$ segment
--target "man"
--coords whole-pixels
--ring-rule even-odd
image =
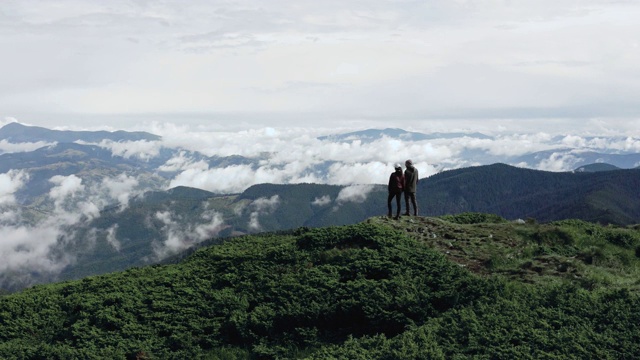
[[[418,215],[418,209],[416,197],[416,193],[418,180],[418,171],[413,165],[412,160],[408,159],[405,163],[406,167],[404,174],[404,191],[406,207],[406,212],[403,214],[409,216],[410,214],[410,200],[413,207],[413,215],[416,216]]]
[[[405,181],[404,178],[401,165],[396,163],[395,168],[395,172],[390,175],[388,186],[388,216],[391,217],[392,215],[392,201],[395,196],[397,209],[395,219],[399,219],[401,210],[401,195],[403,191]]]

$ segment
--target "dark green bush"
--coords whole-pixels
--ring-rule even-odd
[[[565,246],[570,245],[575,245],[575,240],[573,234],[559,227],[553,227],[542,230],[539,230],[533,234],[533,238],[538,244],[555,245],[561,245]]]
[[[600,234],[604,240],[612,244],[623,247],[628,249],[632,249],[639,244],[640,240],[639,239],[640,237],[637,232],[633,232],[627,229],[617,228],[605,228]]]
[[[492,223],[503,223],[507,222],[507,220],[497,215],[493,214],[472,212],[467,212],[454,215],[444,215],[439,218],[453,223],[464,224]]]

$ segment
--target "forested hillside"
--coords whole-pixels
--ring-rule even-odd
[[[440,217],[405,217],[398,221],[379,216],[355,225],[297,230],[232,238],[222,244],[203,248],[177,263],[130,269],[124,272],[86,278],[81,280],[40,286],[0,298],[0,357],[8,359],[200,359],[347,358],[351,359],[554,358],[635,358],[640,352],[640,305],[638,273],[640,262],[640,234],[637,227],[607,227],[575,220],[546,224],[509,222],[498,216],[474,213]]]
[[[419,181],[417,195],[421,215],[438,216],[468,212],[492,213],[508,219],[519,219],[533,218],[540,222],[547,222],[573,218],[598,223],[623,225],[640,223],[640,173],[640,169],[591,172],[552,172],[520,168],[503,164],[495,164],[445,171]],[[361,201],[338,204],[338,194],[345,187],[310,184],[280,185],[261,184],[247,189],[238,199],[252,199],[278,197],[280,201],[275,211],[261,215],[265,230],[269,231],[301,226],[322,226],[351,224],[373,216],[386,213],[386,185],[372,187],[363,192]],[[332,200],[329,205],[319,206],[312,204],[314,200],[324,196]]]
[[[422,204],[422,214],[435,216],[465,212],[483,212],[497,214],[508,219],[533,218],[543,222],[574,218],[606,224],[632,224],[640,222],[640,176],[640,170],[636,169],[583,173],[542,171],[519,168],[502,164],[487,165],[447,171],[431,177],[419,183],[418,194]]]

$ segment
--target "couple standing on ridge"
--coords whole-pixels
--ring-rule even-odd
[[[405,160],[406,169],[403,175],[402,167],[399,163],[395,165],[395,172],[390,175],[388,187],[388,216],[392,217],[392,201],[395,196],[396,200],[397,210],[395,218],[396,219],[400,218],[401,206],[401,195],[404,191],[406,206],[406,210],[404,215],[410,215],[410,200],[413,207],[413,215],[418,216],[418,209],[417,205],[416,194],[418,179],[418,170],[413,165],[412,160]]]

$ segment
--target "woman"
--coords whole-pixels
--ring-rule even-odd
[[[391,217],[392,215],[392,201],[395,196],[396,200],[397,210],[396,214],[395,219],[399,219],[401,210],[401,194],[403,193],[404,183],[404,177],[401,165],[396,163],[395,168],[395,172],[390,175],[388,187],[388,216]]]

